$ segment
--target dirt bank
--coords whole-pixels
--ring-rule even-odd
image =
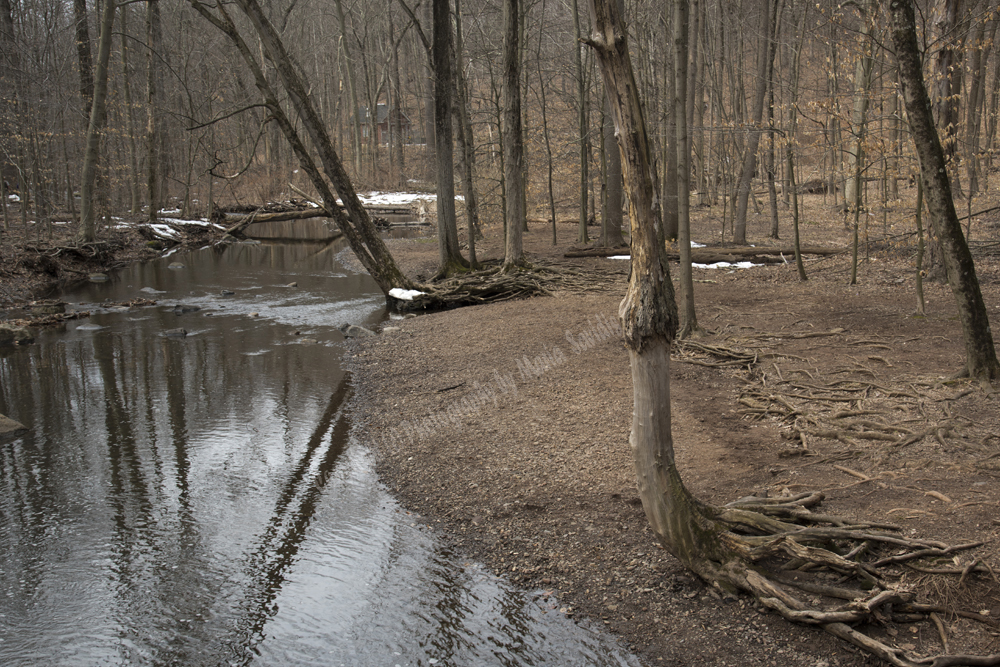
[[[557,600],[553,611],[592,619],[617,634],[650,665],[856,665],[877,663],[819,630],[791,625],[744,598],[725,600],[688,574],[661,549],[647,528],[637,493],[627,439],[631,416],[631,386],[626,349],[611,329],[625,285],[627,263],[603,258],[562,259],[567,243],[553,249],[549,232],[537,225],[526,237],[531,258],[574,272],[574,284],[554,296],[432,314],[385,324],[391,330],[352,344],[350,363],[355,375],[364,437],[376,451],[381,475],[398,496],[461,550],[525,587]],[[967,383],[945,383],[963,362],[961,336],[950,294],[942,285],[927,285],[927,317],[913,318],[915,300],[908,260],[890,247],[862,266],[859,286],[849,286],[846,255],[808,262],[809,282],[798,282],[793,266],[761,267],[742,272],[696,270],[696,300],[701,324],[713,333],[700,341],[748,352],[758,360],[747,367],[718,367],[719,359],[691,349],[679,351],[672,373],[675,444],[683,478],[698,497],[721,504],[753,493],[823,490],[825,511],[895,522],[903,531],[949,542],[987,541],[977,554],[996,568],[1000,509],[1000,428],[997,396]],[[998,589],[988,576],[975,575],[937,590],[937,597],[983,614],[987,621],[1000,617]],[[948,617],[953,650],[1000,653],[997,625]],[[889,443],[836,424],[840,407],[873,414],[915,436]],[[410,274],[432,275],[437,253],[432,241],[398,241],[393,248]],[[939,636],[931,623],[903,627],[904,640],[925,653],[941,652]],[[995,263],[980,261],[980,274],[994,323],[1000,322],[1000,281]],[[487,238],[479,256],[498,256],[500,244]],[[844,242],[842,230],[833,228],[824,243]],[[909,573],[902,583],[923,586],[919,573]],[[585,289],[576,278],[593,278]]]

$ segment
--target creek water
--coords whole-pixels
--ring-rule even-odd
[[[91,310],[92,316],[40,334],[34,346],[0,349],[0,412],[31,427],[27,434],[0,444],[0,665],[456,665],[639,665],[612,638],[569,620],[548,597],[516,588],[450,552],[377,482],[371,453],[350,426],[350,382],[341,365],[343,339],[336,327],[346,322],[372,326],[387,317],[381,294],[370,277],[349,272],[335,261],[340,246],[299,243],[212,248],[133,266],[101,284],[88,284],[63,295],[75,310]],[[132,309],[100,306],[141,296],[158,300],[158,305]],[[165,335],[180,328],[188,335]]]

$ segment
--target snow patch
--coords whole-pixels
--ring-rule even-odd
[[[399,300],[412,301],[414,297],[425,294],[423,292],[416,290],[406,290],[399,288],[394,288],[389,290],[389,295]]]
[[[729,263],[731,262],[718,262],[711,264],[704,264],[692,263],[693,268],[710,269],[722,269],[726,268],[741,269],[747,269],[759,266],[763,266],[763,264],[755,264],[746,260],[745,262]]]

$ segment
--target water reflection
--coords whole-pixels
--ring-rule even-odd
[[[29,433],[0,447],[0,665],[146,664],[151,665],[441,665],[634,664],[609,641],[533,604],[530,596],[457,559],[414,522],[378,484],[368,450],[353,439],[345,405],[351,386],[340,366],[340,333],[333,327],[345,321],[371,324],[383,316],[382,298],[372,282],[333,264],[337,247],[237,245],[222,253],[212,249],[131,268],[103,284],[86,286],[70,298],[87,302],[122,301],[156,289],[160,305],[127,312],[107,311],[41,336],[35,346],[0,351],[0,411],[31,427]],[[177,316],[175,303],[200,306],[200,310]],[[187,337],[166,337],[164,331],[181,326]],[[304,330],[315,343],[301,343]]]

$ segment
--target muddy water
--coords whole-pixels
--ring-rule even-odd
[[[379,485],[368,449],[353,435],[346,407],[351,385],[341,368],[342,337],[335,327],[345,322],[373,325],[385,317],[381,295],[370,278],[345,271],[335,262],[336,247],[297,245],[235,245],[223,251],[209,249],[138,266],[65,295],[75,308],[92,310],[92,316],[42,334],[34,346],[0,351],[0,412],[32,427],[28,435],[0,444],[0,665],[637,665],[610,639],[573,623],[543,597],[517,589],[450,553]],[[157,299],[159,305],[131,310],[94,306],[140,296]],[[187,336],[164,335],[174,329],[186,329]]]

